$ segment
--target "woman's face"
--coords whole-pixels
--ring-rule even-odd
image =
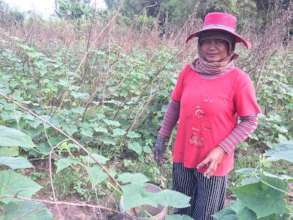
[[[200,42],[200,46],[201,54],[206,61],[211,62],[217,62],[222,60],[228,56],[228,44],[226,41],[219,39],[205,39]]]

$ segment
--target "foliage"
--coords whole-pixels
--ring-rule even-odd
[[[149,180],[144,175],[140,174],[135,174],[125,173],[120,175],[118,179],[123,182],[129,183],[122,186],[123,194],[123,206],[125,210],[127,210],[143,205],[150,205],[156,208],[158,205],[162,205],[165,207],[169,207],[181,208],[188,207],[189,203],[190,197],[178,192],[169,190],[163,190],[155,193],[153,192],[149,192],[146,190],[145,183]]]
[[[259,119],[260,121],[259,126],[256,132],[253,136],[253,138],[258,144],[263,143],[269,147],[277,143],[292,139],[293,137],[293,127],[291,121],[292,121],[293,113],[292,109],[293,103],[292,83],[289,76],[292,72],[292,67],[290,65],[290,57],[284,56],[282,52],[276,54],[269,60],[267,64],[264,68],[264,72],[270,74],[264,75],[260,80],[255,79],[258,83],[258,98],[262,108],[263,115]],[[279,61],[281,58],[284,62]]]
[[[282,143],[281,143],[274,147],[268,151],[267,151],[265,155],[268,157],[268,160],[273,161],[284,160],[293,163],[293,142],[291,141],[287,141]]]
[[[12,202],[8,204],[4,205],[3,210],[4,208],[3,219],[4,220],[18,219],[27,220],[40,220],[38,219],[47,220],[52,220],[53,216],[52,215],[44,205],[40,203],[28,201],[24,201],[22,202]]]
[[[41,186],[40,186],[29,178],[9,170],[0,171],[0,202],[5,204],[2,218],[7,219],[15,216],[23,215],[28,219],[36,219],[40,217],[47,219],[52,219],[52,216],[48,210],[42,204],[35,202],[22,202],[18,201],[17,196],[23,196],[30,197],[38,191],[40,190]],[[142,205],[149,204],[147,205],[157,206],[160,204],[166,206],[172,206],[176,208],[188,206],[189,197],[174,191],[166,190],[156,193],[150,193],[144,190],[144,185],[149,179],[141,174],[122,173],[117,179],[123,183],[131,183],[125,185],[122,187],[124,198],[125,210]],[[84,160],[70,159],[62,159],[62,163],[59,159],[57,163],[57,173],[69,166],[75,164],[79,164],[85,167],[88,173],[89,180],[93,186],[101,183],[109,177],[103,172],[99,166],[88,167],[81,162]],[[5,147],[5,141],[9,142],[14,137],[10,136],[1,142]],[[15,137],[22,136],[22,132],[16,133],[14,130]],[[12,129],[5,127],[2,129],[4,133]],[[12,207],[17,208],[18,212],[11,212]],[[103,161],[107,161],[102,156],[98,156]],[[38,210],[36,213],[31,210]],[[83,157],[80,159],[88,159]]]
[[[25,149],[33,148],[34,146],[34,145],[30,137],[23,133],[15,129],[6,127],[4,126],[0,126],[0,146],[3,147],[12,147],[19,146]]]
[[[120,9],[125,17],[132,19],[141,15],[145,14],[149,17],[157,18],[157,22],[161,27],[161,29],[166,26],[170,26],[180,28],[190,16],[195,15],[194,17],[203,19],[208,12],[215,11],[222,11],[231,13],[237,16],[239,20],[238,24],[240,29],[241,29],[249,23],[255,21],[263,28],[272,22],[280,12],[280,10],[289,10],[290,6],[288,0],[284,0],[276,2],[272,1],[255,0],[251,1],[245,0],[206,0],[208,1],[190,0],[183,1],[177,0],[140,0],[136,1],[132,0],[119,1],[115,0],[106,0],[105,2],[110,10],[115,10]]]
[[[262,164],[265,160],[258,164],[258,168],[244,168],[238,171],[241,181],[239,185],[233,189],[233,190],[237,197],[237,200],[233,202],[226,208],[215,214],[216,219],[226,220],[231,219],[248,219],[255,220],[260,219],[264,220],[275,219],[287,219],[290,211],[292,212],[286,202],[288,198],[288,183],[293,181],[293,177],[281,175],[276,175],[266,172]],[[291,161],[292,159],[293,146],[292,142],[281,143],[270,150],[264,155],[268,156],[268,160],[276,161],[280,159]],[[285,154],[281,153],[285,149]]]
[[[41,186],[28,178],[28,177],[21,175],[13,171],[9,170],[3,170],[5,171],[0,171],[0,175],[1,183],[0,187],[1,191],[0,198],[1,196],[1,201],[7,204],[9,202],[14,200],[13,197],[14,195],[27,196],[31,197],[31,196],[39,190],[40,190]]]
[[[32,164],[26,159],[22,157],[14,157],[0,156],[0,165],[5,165],[11,168],[12,169],[17,169],[32,168]]]
[[[33,148],[35,146],[32,141],[30,137],[25,134],[24,133],[12,128],[9,128],[4,126],[0,126],[0,147],[3,149],[2,154],[8,149],[4,147],[14,148],[17,149],[16,154],[17,156],[18,154],[18,146],[21,147],[26,150]],[[0,159],[0,165],[4,165],[9,167],[13,169],[18,169],[31,168],[32,164],[25,158],[21,157],[11,157],[3,155],[3,157],[1,154]],[[8,150],[8,152],[12,152],[10,151]]]
[[[137,28],[140,29],[143,24],[153,28],[156,27],[155,23],[158,23],[162,32],[166,30],[166,26],[179,25],[183,25],[187,19],[195,10],[196,5],[198,1],[192,0],[184,1],[184,2],[176,0],[153,0],[149,1],[143,0],[136,1],[132,0],[118,1],[109,0],[105,1],[107,5],[110,10],[117,10],[119,7],[123,15],[126,19],[124,20],[130,19],[133,24],[133,19],[137,20]],[[144,21],[142,24],[142,17]]]
[[[111,77],[106,76],[85,75],[81,80],[75,61],[76,57],[72,57],[67,63],[63,63],[63,56],[67,56],[71,51],[61,52],[56,59],[50,58],[35,48],[25,44],[20,40],[15,38],[17,54],[13,49],[4,48],[0,56],[7,57],[5,64],[0,67],[0,76],[3,81],[1,92],[12,95],[20,102],[39,114],[41,118],[48,121],[91,148],[91,156],[95,157],[101,164],[107,165],[111,163],[117,158],[123,158],[136,161],[143,161],[145,157],[151,153],[152,141],[157,129],[157,123],[162,117],[161,103],[166,103],[170,88],[176,76],[166,77],[175,66],[168,63],[173,59],[173,52],[164,48],[156,53],[152,60],[147,61],[148,54],[138,52],[128,55],[124,54],[120,48],[115,48],[109,53],[103,50],[91,50],[89,57],[89,63],[99,62],[97,66],[93,65],[89,66],[89,73],[96,68],[104,68],[103,63],[108,59],[112,62],[119,59],[118,64],[112,67]],[[28,114],[21,111],[14,105],[1,98],[0,122],[8,126],[2,126],[2,131],[0,136],[1,144],[6,147],[21,147],[19,154],[23,154],[29,157],[47,157],[54,147],[54,159],[55,173],[53,183],[60,198],[77,193],[84,199],[95,200],[113,190],[106,173],[87,155],[82,154],[77,146],[65,140],[64,136],[54,130]],[[139,198],[135,198],[136,192],[143,192],[143,181],[141,185],[126,184],[122,188],[126,201],[127,209],[140,204],[162,205],[180,207],[188,205],[188,198],[170,190],[165,190],[157,194],[143,193]],[[117,175],[121,170],[110,169],[111,175],[124,184],[125,174]],[[27,167],[14,166],[12,158],[3,157],[2,164],[17,169]],[[39,188],[28,189],[25,195],[31,196],[37,192]],[[94,80],[102,80],[97,88],[89,82]],[[9,196],[13,197],[16,192],[7,189]],[[5,208],[3,216],[9,215],[9,207]],[[15,178],[22,178],[17,172]],[[19,185],[11,185],[17,190]],[[26,181],[20,180],[24,183],[30,180],[27,176]],[[104,189],[97,195],[98,189]],[[3,174],[3,178],[8,179],[7,175]],[[20,132],[19,128],[27,133]],[[172,200],[165,199],[171,196]],[[153,163],[150,158],[146,160]],[[127,165],[123,170],[128,170]],[[145,129],[146,125],[148,129],[146,133]],[[30,187],[34,187],[32,181]],[[17,130],[10,127],[17,127]],[[53,76],[50,72],[54,72]]]
[[[72,20],[77,19],[79,19],[83,17],[89,17],[92,11],[92,9],[90,6],[90,4],[91,0],[56,0],[55,3],[55,11],[58,16],[58,17]]]
[[[184,1],[184,3],[174,0],[171,1],[163,0],[160,5],[160,12],[164,18],[165,21],[172,24],[184,24],[184,23],[188,18],[190,16],[194,13],[197,5],[197,1],[191,0]]]

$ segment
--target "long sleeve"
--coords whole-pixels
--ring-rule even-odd
[[[240,123],[234,128],[229,136],[222,141],[219,145],[227,154],[230,154],[234,152],[236,145],[237,145],[247,139],[250,134],[252,134],[255,130],[257,126],[257,117],[256,115],[252,115],[250,116],[240,116]]]
[[[180,102],[175,101],[173,100],[172,99],[168,105],[166,113],[165,113],[163,121],[161,127],[159,131],[159,136],[162,138],[166,138],[170,136],[173,129],[179,117],[180,106]]]

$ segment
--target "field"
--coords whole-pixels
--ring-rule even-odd
[[[91,20],[74,21],[70,20],[55,20],[47,21],[33,16],[22,23],[12,23],[8,21],[0,23],[0,214],[0,220],[21,219],[69,219],[73,220],[102,219],[134,219],[121,209],[120,199],[123,195],[125,211],[141,205],[162,205],[175,208],[184,207],[189,201],[187,197],[171,190],[171,150],[175,137],[175,130],[170,140],[165,163],[160,167],[154,161],[152,152],[157,133],[178,75],[185,64],[193,60],[197,50],[196,42],[184,43],[186,37],[195,25],[200,24],[201,20],[187,20],[185,24],[168,36],[160,36],[160,31],[148,25],[148,21],[127,25],[121,22],[121,15],[117,12],[106,16],[102,14]],[[237,147],[235,168],[229,177],[229,184],[226,208],[216,215],[218,219],[273,220],[292,219],[293,167],[293,66],[292,39],[286,37],[285,17],[280,16],[281,24],[278,19],[261,32],[257,31],[251,26],[243,26],[242,33],[249,37],[253,43],[253,48],[249,51],[241,47],[236,48],[239,56],[236,63],[249,74],[253,80],[262,110],[257,131],[244,143]],[[161,187],[162,191],[155,194],[147,192],[143,189],[147,181]],[[187,216],[174,216],[170,210],[168,220],[176,219],[189,220]],[[150,213],[144,212],[140,215],[150,217]]]

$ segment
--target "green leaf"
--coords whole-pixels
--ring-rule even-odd
[[[116,143],[113,139],[113,138],[102,136],[100,139],[101,142],[106,145],[113,145],[113,147]]]
[[[119,127],[120,125],[121,124],[117,121],[115,121],[107,119],[102,119],[108,126]]]
[[[93,127],[93,128],[95,131],[96,132],[103,133],[107,133],[105,134],[109,133],[107,129],[103,127],[95,127],[97,126]]]
[[[83,114],[85,110],[85,108],[80,106],[79,107],[75,107],[70,110],[72,111],[68,113],[76,115],[74,114],[79,115],[81,115],[79,116],[83,115]]]
[[[248,220],[246,219],[252,220],[256,220],[257,218],[255,213],[254,212],[243,205],[240,200],[237,200],[230,205],[229,209],[233,210],[237,215],[238,219],[239,220]]]
[[[253,220],[257,220],[256,214],[251,210],[246,207],[244,207],[238,214],[238,220],[248,220],[246,219]]]
[[[56,173],[58,173],[63,170],[72,165],[75,165],[79,163],[76,159],[69,157],[67,158],[63,158],[56,161],[55,164],[57,168]]]
[[[285,215],[272,215],[262,218],[257,219],[259,220],[288,220],[290,219],[288,214],[283,214]]]
[[[152,199],[149,192],[146,192],[143,185],[133,184],[127,184],[129,185],[122,186],[123,196],[122,202],[123,206],[122,208],[125,212],[126,211],[132,208],[141,206],[142,205],[148,205],[157,206],[157,205],[156,201],[152,200]]]
[[[166,216],[166,220],[192,220],[194,219],[188,216],[184,215],[173,214],[175,215],[168,215]]]
[[[235,193],[243,205],[255,212],[258,218],[268,216],[275,213],[282,214],[287,212],[286,208],[286,204],[284,200],[284,193],[274,188],[277,186],[283,185],[282,181],[276,179],[270,182],[275,187],[271,187],[261,181],[254,183],[241,186],[235,189]]]
[[[46,206],[40,203],[31,201],[14,201],[16,202],[11,202],[3,206],[3,220],[21,219],[22,220],[52,220],[53,216]]]
[[[10,147],[0,147],[0,156],[18,156],[19,154],[19,148],[17,147],[12,148]]]
[[[20,131],[13,128],[6,127],[4,126],[0,126],[0,146],[3,147],[14,147],[19,146],[25,149],[29,149],[35,147],[35,146],[33,143],[31,138],[27,135]]]
[[[166,206],[164,207],[170,206],[176,208],[181,208],[186,207],[191,205],[189,203],[190,197],[178,192],[170,190],[165,190],[157,192],[150,192],[146,191],[146,189],[144,185],[133,183],[121,187],[123,188],[122,189],[123,193],[123,200],[124,210],[128,210],[132,208],[141,206],[142,205],[149,205],[155,207],[159,205]]]
[[[188,207],[190,206],[189,201],[190,201],[190,197],[186,196],[186,195],[176,191],[165,189],[167,190],[163,190],[157,193],[155,193],[156,200],[160,205],[173,207],[176,208],[183,208]]]
[[[119,181],[125,184],[128,183],[134,183],[138,185],[142,185],[143,186],[148,180],[149,182],[149,178],[148,178],[144,175],[140,173],[123,173],[118,176],[118,181]]]
[[[141,147],[140,143],[136,142],[129,142],[128,145],[128,149],[129,149],[135,152],[139,155],[141,155],[142,151],[142,147]]]
[[[246,185],[250,184],[257,183],[260,181],[260,178],[255,176],[249,176],[247,177],[242,180],[241,181],[241,185]]]
[[[235,212],[235,213],[239,213],[245,206],[242,204],[240,200],[235,200],[237,201],[234,201],[226,208],[229,209]]]
[[[3,170],[5,171],[0,171],[0,197],[2,202],[7,203],[14,200],[11,198],[3,198],[6,197],[12,197],[16,195],[28,197],[30,197],[34,194],[41,189],[41,186],[27,177],[10,170]]]
[[[67,133],[72,136],[74,133],[78,132],[78,129],[76,125],[67,123],[65,124],[63,124],[62,127],[66,132]]]
[[[89,98],[89,94],[87,93],[78,92],[72,91],[71,94],[75,99],[86,100]]]
[[[292,182],[293,181],[293,177],[292,176],[284,175],[277,175],[269,173],[264,171],[263,174],[263,179],[265,180],[266,178],[270,178],[269,181],[272,181],[272,179],[278,179],[282,181],[283,185],[279,185],[283,190],[287,190],[287,184],[288,182]],[[276,187],[278,187],[277,185]]]
[[[83,123],[81,126],[81,134],[84,136],[89,137],[93,137],[93,130],[91,126],[89,126],[91,125],[87,123]]]
[[[95,166],[91,167],[87,167],[86,169],[90,179],[91,184],[95,186],[96,185],[103,182],[104,181],[108,178],[108,175],[98,166]]]
[[[236,173],[239,174],[243,175],[244,176],[249,176],[257,171],[255,170],[257,169],[251,168],[244,168],[236,170]]]
[[[126,134],[126,131],[124,129],[116,128],[112,130],[114,131],[113,132],[112,136],[117,137],[118,137],[122,136]]]
[[[128,132],[127,137],[132,139],[136,138],[140,138],[142,136],[138,133],[133,131],[129,131],[131,132]]]
[[[281,160],[285,160],[289,162],[293,163],[293,141],[285,141],[287,142],[283,142],[277,145],[272,149],[268,150],[265,154],[268,158],[268,160],[275,161]]]
[[[263,175],[261,177],[261,181],[266,184],[270,185],[272,187],[276,188],[276,190],[283,191],[281,192],[287,193],[288,189],[288,176],[279,176],[272,174],[271,174],[267,172],[263,172]]]
[[[109,159],[99,154],[91,153],[91,157],[92,156],[101,164],[106,164]],[[81,158],[84,163],[88,163],[90,164],[97,163],[89,156],[82,156]]]
[[[246,149],[250,146],[247,142],[243,142],[239,144],[238,147],[240,149]]]
[[[239,220],[235,212],[229,208],[226,208],[214,214],[213,217],[218,220]]]
[[[152,149],[148,146],[147,145],[143,147],[143,152],[146,153],[151,154],[152,153]]]
[[[20,169],[29,168],[33,167],[31,163],[25,158],[21,157],[10,157],[0,156],[0,164],[5,165],[13,169]]]

